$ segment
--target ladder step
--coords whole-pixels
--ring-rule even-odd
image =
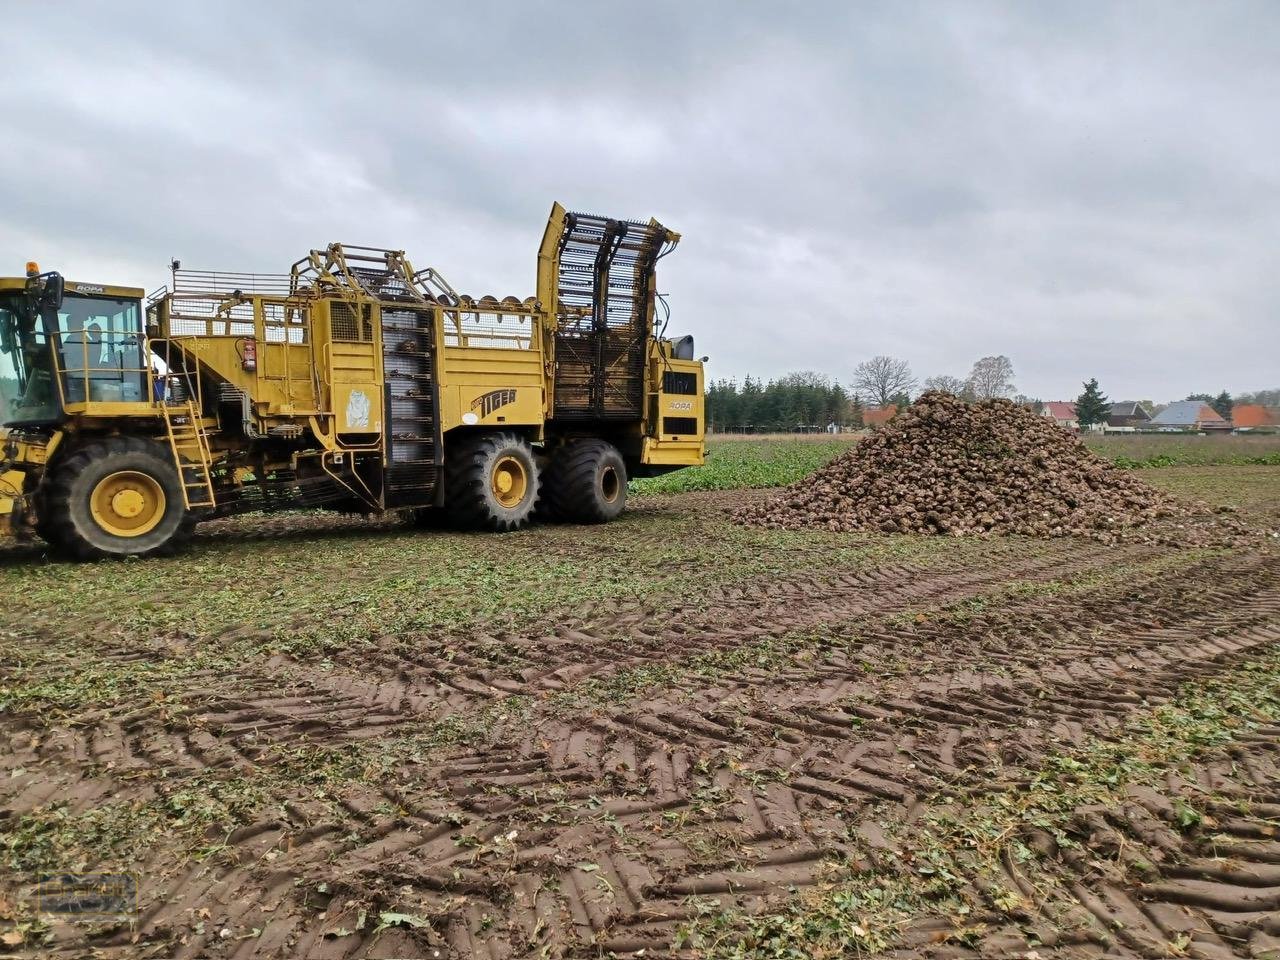
[[[210,472],[211,458],[207,435],[193,399],[181,404],[169,403],[162,407],[170,447],[178,470],[185,506],[189,509],[199,507],[217,507],[217,499],[213,489]]]

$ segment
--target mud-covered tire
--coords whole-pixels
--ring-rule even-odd
[[[86,444],[70,454],[56,469],[44,504],[49,514],[40,523],[55,551],[72,559],[87,560],[115,557],[148,556],[171,553],[189,539],[196,519],[185,507],[181,482],[169,451],[157,443],[140,438],[112,437]],[[101,508],[114,483],[135,504],[140,498],[144,505],[137,515],[113,517],[120,525],[112,529],[113,515]],[[138,495],[136,488],[142,488],[148,493]],[[126,514],[132,505],[122,508]]]
[[[600,439],[585,439],[568,442],[553,452],[543,483],[539,515],[552,520],[581,523],[603,523],[617,518],[625,508],[627,493],[627,471],[622,455],[612,444]]]
[[[449,523],[460,528],[501,532],[515,531],[528,523],[538,498],[540,477],[532,449],[527,441],[514,433],[490,433],[461,438],[445,452],[445,511]]]
[[[34,527],[36,534],[43,540],[51,545],[55,544],[56,530],[50,519],[52,514],[48,504],[48,498],[44,496],[39,496],[36,501]]]

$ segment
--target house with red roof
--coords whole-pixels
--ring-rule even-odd
[[[1050,401],[1043,405],[1042,415],[1049,418],[1053,419],[1056,424],[1068,430],[1079,430],[1079,425],[1075,403],[1070,402],[1056,401]]]
[[[867,428],[881,426],[887,423],[897,415],[898,409],[897,404],[890,404],[883,407],[867,407],[863,413],[863,423]]]
[[[1258,404],[1243,404],[1234,406],[1231,412],[1232,425],[1238,430],[1275,429],[1280,428],[1280,411]]]

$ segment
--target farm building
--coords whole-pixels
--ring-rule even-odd
[[[1071,402],[1051,401],[1044,404],[1043,416],[1053,419],[1056,424],[1064,428],[1072,430],[1079,430],[1079,424],[1075,404]]]
[[[897,415],[898,409],[897,404],[890,404],[883,407],[869,407],[864,410],[863,420],[865,427],[872,427],[884,425]]]
[[[1139,428],[1148,425],[1151,420],[1151,415],[1141,402],[1134,401],[1111,403],[1111,407],[1106,426],[1115,428],[1124,427],[1130,427]]]
[[[1280,428],[1280,410],[1267,407],[1260,404],[1244,404],[1235,406],[1232,411],[1232,425],[1238,430],[1254,430],[1258,429],[1273,430]]]
[[[1223,418],[1210,406],[1199,401],[1186,400],[1173,403],[1150,420],[1150,426],[1158,428],[1189,430],[1230,430],[1231,424]]]

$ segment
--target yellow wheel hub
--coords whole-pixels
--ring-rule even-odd
[[[528,489],[529,478],[524,464],[517,458],[510,456],[504,456],[495,461],[491,479],[491,488],[495,498],[504,508],[514,508],[522,502]]]
[[[117,516],[130,519],[137,517],[144,509],[146,505],[146,499],[142,493],[135,489],[129,488],[120,490],[112,498],[111,507]]]
[[[98,482],[90,496],[91,513],[98,525],[109,534],[120,537],[137,537],[148,533],[158,525],[165,513],[166,499],[163,489],[157,480],[143,472],[126,470],[110,474]]]

